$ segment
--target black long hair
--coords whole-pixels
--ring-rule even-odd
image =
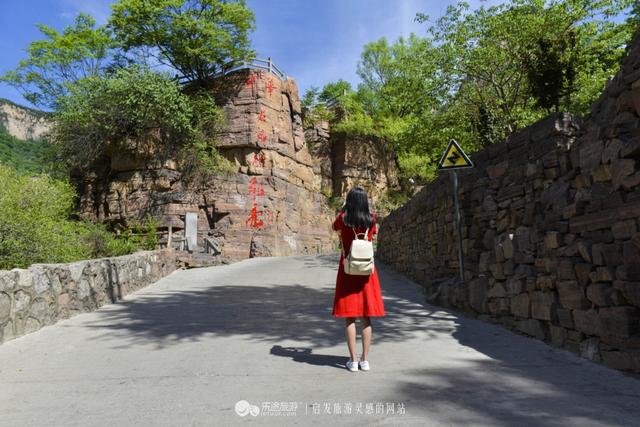
[[[359,187],[353,187],[347,195],[345,204],[342,209],[345,213],[343,220],[346,225],[350,227],[356,227],[369,228],[375,223],[375,218],[371,213],[369,209],[369,203],[367,195],[363,188]]]

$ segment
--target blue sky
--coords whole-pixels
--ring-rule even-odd
[[[311,86],[319,86],[342,78],[355,84],[359,81],[356,72],[356,65],[364,44],[385,37],[394,40],[399,36],[411,33],[425,34],[425,25],[414,22],[415,12],[422,12],[434,17],[442,15],[453,0],[248,0],[248,5],[254,10],[256,17],[256,31],[251,35],[259,57],[272,57],[275,63],[298,82],[301,94]],[[13,68],[26,55],[24,51],[28,43],[41,37],[35,25],[41,23],[60,29],[70,24],[78,12],[86,12],[95,17],[99,23],[104,23],[109,15],[111,0],[2,0],[2,12],[0,16],[0,74]],[[28,105],[15,89],[0,82],[0,98],[6,98],[22,104]],[[469,2],[478,6],[480,0]]]

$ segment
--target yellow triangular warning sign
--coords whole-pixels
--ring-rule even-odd
[[[438,170],[447,169],[470,168],[474,166],[472,162],[459,145],[454,139],[451,139],[445,151],[438,164]]]

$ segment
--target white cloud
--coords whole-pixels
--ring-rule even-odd
[[[63,19],[68,20],[74,19],[79,12],[87,13],[94,17],[98,24],[105,24],[111,12],[111,4],[114,0],[58,0],[62,11],[60,15]]]

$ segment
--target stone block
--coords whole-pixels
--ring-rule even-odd
[[[547,335],[547,329],[542,321],[534,319],[527,319],[521,320],[515,322],[517,329],[522,332],[526,334],[534,337],[538,339],[542,340],[546,339]]]
[[[545,246],[547,250],[554,249],[559,247],[559,233],[555,231],[551,231],[553,232],[548,232],[545,237]]]
[[[602,335],[602,327],[600,319],[596,310],[572,310],[572,315],[575,329],[588,335],[593,335],[598,336]]]
[[[602,163],[609,163],[619,157],[619,153],[623,142],[618,139],[613,139],[608,141],[603,151],[602,158]]]
[[[640,311],[638,308],[629,306],[622,306],[618,307],[601,308],[599,312],[602,328],[602,333],[605,335],[618,336],[616,337],[627,338],[635,334],[640,331]]]
[[[594,337],[593,338],[589,338],[585,340],[580,343],[580,355],[585,358],[591,360],[595,362],[600,362],[601,358],[600,353],[600,340]]]
[[[530,293],[531,305],[531,314],[534,319],[547,320],[555,320],[555,311],[557,303],[557,298],[555,292],[546,292],[536,291]]]
[[[640,281],[640,263],[639,265],[619,266],[616,269],[616,279],[623,281]]]
[[[640,281],[636,281],[634,282],[621,280],[617,280],[613,282],[613,287],[621,291],[624,297],[629,303],[634,305],[640,307]]]
[[[561,326],[565,328],[572,329],[574,328],[574,324],[572,315],[571,310],[559,307],[556,311],[557,323]]]
[[[558,260],[557,267],[557,276],[558,280],[571,280],[575,279],[574,262],[570,259],[565,259]]]
[[[556,286],[559,295],[560,303],[564,308],[577,309],[584,309],[588,308],[592,305],[586,298],[584,289],[579,285],[577,281],[557,281]]]
[[[487,307],[488,281],[486,278],[479,278],[472,280],[469,284],[469,302],[472,308],[478,312],[483,313],[487,312]]]
[[[530,298],[528,293],[522,293],[511,298],[511,303],[510,305],[511,309],[511,313],[516,316],[523,318],[529,318],[531,314],[530,305]]]
[[[508,298],[497,298],[489,301],[487,304],[488,311],[493,314],[505,314],[510,312],[510,302]]]
[[[611,284],[605,283],[593,283],[587,287],[586,291],[586,295],[589,300],[594,304],[600,307],[604,307],[619,304],[621,300],[618,292]]]
[[[10,294],[4,292],[0,292],[0,325],[10,319],[11,313],[12,303]]]
[[[622,262],[626,265],[640,265],[640,248],[637,247],[634,242],[630,241],[625,241],[622,246]]]
[[[601,243],[596,243],[598,244],[593,244],[592,248],[593,264],[600,265],[604,265],[604,257],[602,252],[603,244]]]
[[[559,347],[562,347],[567,337],[566,329],[553,325],[549,325],[550,332],[550,336],[552,344]]]
[[[497,282],[494,286],[489,289],[488,294],[487,293],[488,298],[503,298],[508,295],[507,294],[506,290],[503,283],[499,282]]]
[[[626,178],[634,173],[635,169],[635,160],[631,159],[616,159],[612,161],[612,179],[611,179],[614,191],[618,189]]]
[[[615,277],[615,269],[610,267],[597,267],[594,282],[611,282]]]
[[[579,166],[583,172],[589,172],[600,164],[602,156],[604,145],[598,138],[595,132],[590,132],[581,139],[581,143],[578,149],[579,155]]]
[[[555,289],[555,277],[550,275],[541,275],[536,278],[536,289],[545,291],[548,290]]]
[[[623,260],[622,251],[622,246],[618,243],[613,243],[609,244],[602,245],[602,251],[605,263],[609,266],[614,266],[622,264]]]
[[[515,296],[519,294],[525,290],[525,287],[522,280],[518,279],[511,278],[506,281],[506,291],[508,296]]]
[[[629,239],[634,235],[636,231],[636,227],[635,220],[629,219],[630,220],[619,221],[612,224],[611,228],[614,238],[619,239]]]

